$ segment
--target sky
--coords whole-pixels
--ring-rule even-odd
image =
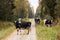
[[[28,0],[32,8],[33,5],[34,9],[34,13],[36,13],[36,10],[38,6],[38,0]]]

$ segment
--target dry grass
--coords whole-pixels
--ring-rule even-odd
[[[12,22],[8,22],[0,21],[0,40],[1,40],[10,34],[15,28],[13,23]]]

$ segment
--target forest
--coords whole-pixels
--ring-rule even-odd
[[[43,19],[47,18],[52,19],[53,21],[58,21],[59,24],[58,27],[52,28],[49,29],[47,28],[47,29],[45,27],[44,28],[42,27],[42,30],[40,30],[41,32],[42,30],[44,31],[45,29],[48,32],[47,30],[49,30],[52,31],[53,30],[54,31],[56,32],[56,30],[58,31],[57,34],[60,34],[59,32],[59,29],[60,27],[59,26],[60,26],[60,0],[39,0],[39,4],[36,10],[36,13],[34,14],[34,10],[33,11],[34,7],[30,7],[30,3],[28,2],[28,0],[0,0],[0,39],[2,39],[2,38],[6,37],[6,34],[8,36],[12,31],[15,30],[14,20],[16,20],[16,19],[21,18],[23,19],[25,18],[26,19],[30,18],[30,19],[32,18],[35,19],[35,18],[40,18],[41,19],[41,21],[43,21]],[[40,36],[38,32],[39,31],[39,28],[41,29],[41,27],[38,26],[41,26],[42,25],[42,22],[41,23],[40,25],[39,24],[36,24],[37,27],[36,29],[37,30],[37,35],[39,35],[38,39]],[[55,37],[54,35],[55,33],[52,34]],[[60,36],[58,35],[60,39]],[[52,40],[55,40],[55,39],[52,39]],[[7,33],[7,32],[9,32]],[[3,34],[3,33],[5,33]],[[51,30],[52,29],[52,30]],[[55,30],[56,29],[56,30]],[[57,29],[58,29],[58,30]],[[43,32],[42,32],[43,33]],[[59,39],[58,40],[59,40]]]

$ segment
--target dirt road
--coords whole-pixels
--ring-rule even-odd
[[[16,30],[9,36],[4,40],[36,40],[36,35],[35,24],[34,19],[30,19],[31,23],[32,23],[31,28],[31,30],[29,34],[27,35],[22,35],[24,34],[20,35],[21,34],[17,35],[17,31]],[[24,31],[25,30],[22,30],[22,34]]]

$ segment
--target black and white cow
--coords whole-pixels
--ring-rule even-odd
[[[35,18],[35,22],[39,24],[40,23],[40,19],[39,18]]]
[[[21,29],[28,29],[28,33],[27,33],[28,35],[30,30],[31,24],[31,22],[27,22],[23,21],[19,22],[20,21],[16,21],[15,24],[17,31],[17,35],[18,33],[19,29],[21,33]]]
[[[52,20],[48,19],[44,19],[44,25],[49,26],[51,27],[52,23]]]
[[[28,33],[27,33],[28,35],[30,30],[31,24],[31,22],[23,22],[19,23],[20,30],[21,29],[28,29]]]

